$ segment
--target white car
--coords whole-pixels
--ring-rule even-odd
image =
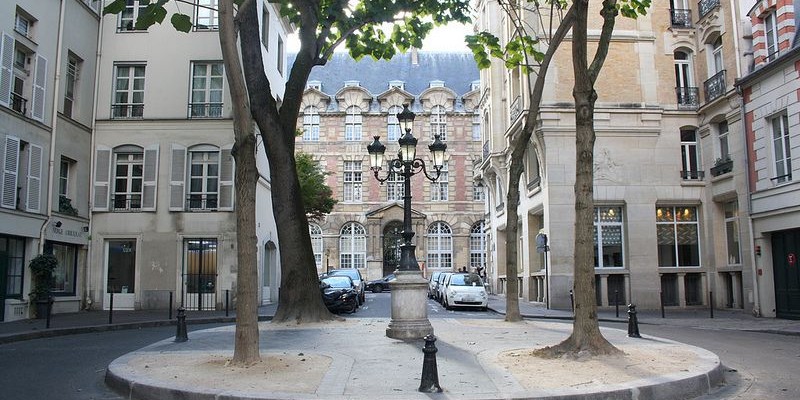
[[[457,273],[449,275],[445,282],[444,294],[442,303],[447,310],[452,309],[454,307],[478,307],[482,310],[486,310],[488,306],[488,296],[481,277],[473,273]]]

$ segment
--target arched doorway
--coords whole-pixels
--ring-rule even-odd
[[[278,298],[277,287],[277,248],[274,242],[271,240],[264,244],[264,251],[262,257],[263,268],[262,271],[262,305],[277,302]]]
[[[391,221],[385,227],[383,233],[383,274],[384,276],[394,272],[399,267],[400,253],[402,242],[402,235],[403,227],[401,221]]]

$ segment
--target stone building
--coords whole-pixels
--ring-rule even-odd
[[[311,223],[310,228],[319,273],[334,268],[358,268],[367,279],[376,279],[397,269],[403,218],[403,192],[402,177],[393,174],[383,185],[377,181],[370,170],[366,147],[377,134],[387,147],[387,156],[397,153],[400,132],[396,116],[407,103],[416,116],[412,133],[419,139],[417,155],[430,165],[427,147],[437,132],[447,145],[446,161],[439,181],[432,183],[419,174],[412,178],[412,221],[417,258],[426,273],[481,266],[485,264],[484,221],[484,191],[482,186],[474,183],[472,164],[480,154],[481,138],[477,107],[479,101],[478,70],[470,53],[432,53],[414,51],[397,55],[391,61],[354,60],[345,54],[336,53],[326,66],[313,69],[305,93],[298,128],[304,132],[296,141],[296,151],[312,154],[329,173],[327,181],[339,203],[324,220]],[[380,178],[385,177],[385,167]]]
[[[595,111],[595,269],[598,306],[633,303],[642,308],[708,306],[753,309],[754,301],[752,246],[745,245],[748,203],[741,104],[734,83],[742,74],[742,36],[737,2],[673,0],[669,2],[653,2],[647,15],[634,20],[618,18],[608,56],[595,87],[599,96]],[[495,290],[502,291],[508,278],[520,280],[520,298],[564,309],[571,307],[569,294],[573,286],[575,141],[574,136],[573,78],[570,45],[568,39],[557,53],[548,75],[539,117],[540,122],[528,147],[519,209],[509,211],[504,204],[510,160],[509,140],[520,132],[528,108],[529,77],[520,69],[508,69],[501,61],[494,61],[491,68],[481,72],[481,112],[484,152],[475,174],[487,187],[489,268]],[[489,30],[506,41],[512,29],[495,0],[478,1],[478,30]],[[505,276],[506,212],[516,212],[519,232],[518,277]],[[590,41],[597,37],[601,22],[595,2],[590,11]],[[537,25],[551,16],[528,13],[530,25],[542,35],[549,27]],[[541,232],[549,237],[549,252],[538,253],[535,238]]]

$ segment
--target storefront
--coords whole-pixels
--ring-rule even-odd
[[[45,232],[45,239],[44,252],[55,256],[58,261],[58,266],[54,272],[54,284],[52,290],[55,302],[53,306],[53,313],[77,312],[81,309],[83,288],[81,282],[85,280],[88,241],[88,227],[87,222],[59,217],[51,220]]]

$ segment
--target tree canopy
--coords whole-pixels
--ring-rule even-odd
[[[334,206],[338,202],[333,197],[331,188],[326,184],[325,177],[331,173],[324,170],[316,159],[310,154],[299,152],[295,154],[297,164],[297,171],[300,182],[300,190],[308,219],[312,221],[318,221],[331,212]]]

